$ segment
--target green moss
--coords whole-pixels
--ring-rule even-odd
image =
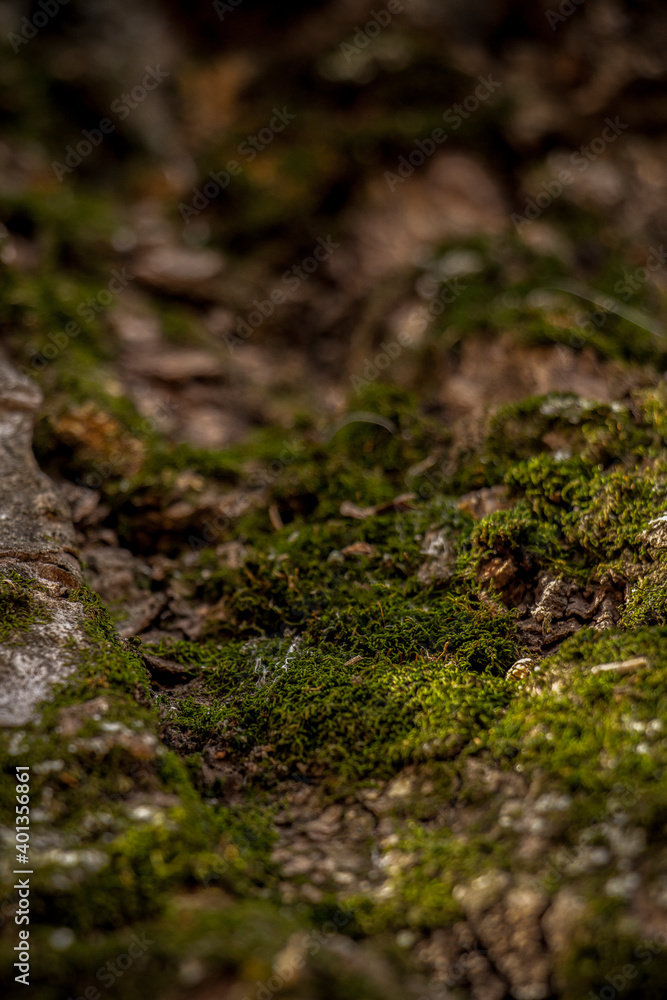
[[[662,932],[652,935],[641,936],[627,928],[610,929],[607,915],[599,912],[577,929],[576,944],[558,970],[567,983],[568,996],[575,1000],[589,1000],[592,994],[599,997],[612,988],[628,1000],[661,1000],[667,975],[667,958],[664,952],[664,936]]]
[[[430,449],[440,446],[450,438],[448,429],[421,414],[413,394],[376,380],[354,394],[347,419],[322,431],[320,442],[314,442],[286,461],[280,473],[269,478],[274,499],[285,521],[290,521],[300,512],[320,521],[338,515],[341,504],[348,500],[363,507],[388,502],[398,495],[413,491],[418,483],[406,480],[409,470],[427,457]],[[382,420],[383,424],[375,423],[374,419]]]
[[[251,808],[237,816],[229,807],[216,810],[205,806],[191,784],[186,767],[175,754],[165,752],[151,732],[156,719],[148,707],[145,667],[133,647],[120,641],[97,597],[86,590],[73,594],[72,599],[83,602],[87,647],[71,649],[77,672],[57,690],[37,722],[25,727],[21,762],[31,766],[31,803],[42,803],[56,852],[42,857],[36,845],[33,918],[38,924],[47,920],[83,931],[98,927],[114,927],[161,912],[170,892],[179,887],[213,883],[246,895],[271,879],[269,817]],[[16,761],[6,732],[0,740],[0,761],[4,783],[10,783]],[[10,823],[12,798],[6,795],[3,820]]]
[[[489,419],[488,434],[484,447],[485,464],[490,464],[503,475],[511,464],[536,457],[540,453],[557,452],[564,460],[575,456],[589,466],[607,466],[616,460],[625,459],[652,444],[657,443],[645,415],[617,402],[611,405],[581,398],[571,394],[552,393],[545,396],[532,397],[515,404],[502,407]]]
[[[264,640],[210,647],[202,675],[207,696],[205,704],[187,699],[169,721],[201,739],[214,739],[236,756],[247,753],[259,758],[264,772],[301,765],[356,778],[371,774],[386,775],[410,760],[451,755],[477,733],[511,697],[513,686],[499,677],[516,657],[513,617],[457,598],[441,596],[429,610],[406,601],[402,603],[381,587],[351,594],[352,602],[316,617],[298,639]],[[184,662],[191,662],[187,644],[178,644],[170,650]],[[201,652],[194,652],[194,662],[202,663]]]
[[[581,631],[565,643],[556,655],[543,662],[535,676],[504,705],[498,705],[494,716],[462,754],[473,752],[493,769],[521,771],[531,787],[567,794],[570,802],[551,855],[528,861],[516,857],[516,832],[496,823],[499,798],[488,799],[488,788],[476,790],[472,778],[464,779],[456,798],[463,805],[483,806],[463,835],[438,826],[429,828],[409,820],[387,858],[390,874],[389,887],[378,895],[355,898],[358,923],[371,934],[388,927],[434,928],[450,925],[461,917],[451,889],[492,868],[517,874],[525,870],[551,893],[570,882],[584,900],[591,900],[596,931],[577,936],[570,958],[560,968],[569,996],[586,997],[589,989],[599,988],[610,968],[607,944],[620,933],[625,942],[619,954],[634,954],[640,983],[653,990],[662,972],[643,969],[661,949],[648,949],[630,929],[620,932],[621,903],[607,894],[606,883],[618,871],[613,860],[597,870],[569,870],[561,855],[574,858],[583,845],[613,845],[613,828],[621,816],[646,836],[647,844],[636,867],[652,857],[651,878],[664,877],[664,860],[660,852],[665,819],[667,759],[661,733],[667,718],[667,665],[664,627],[638,630]],[[613,672],[591,673],[594,664],[624,659],[643,654],[650,665],[631,677]]]
[[[267,903],[253,902],[225,906],[224,899],[216,899],[217,906],[212,911],[202,899],[202,909],[197,908],[194,896],[195,907],[187,907],[187,899],[183,899],[181,908],[173,905],[159,922],[145,923],[101,936],[78,934],[73,945],[64,952],[51,947],[48,934],[35,929],[31,933],[31,942],[35,942],[31,965],[31,984],[45,1000],[55,1000],[71,994],[83,995],[86,988],[93,987],[109,996],[128,1000],[171,989],[185,963],[201,965],[211,982],[228,981],[231,976],[244,977],[244,972],[256,979],[268,979],[271,974],[271,958],[284,946],[290,934],[300,927],[299,921],[282,916],[276,908]],[[12,982],[10,953],[7,949],[3,956],[7,982]],[[118,956],[132,956],[135,961],[127,962]]]
[[[592,572],[599,580],[604,574],[605,568],[620,558],[638,559],[645,555],[645,547],[641,537],[651,520],[661,514],[667,501],[666,468],[663,461],[645,462],[638,468],[619,468],[601,472],[595,467],[587,469],[579,458],[561,463],[551,458],[539,457],[513,467],[506,478],[513,492],[522,494],[537,519],[538,528],[547,522],[560,533],[560,546],[569,554],[567,558],[574,570]]]
[[[613,629],[600,633],[585,628],[565,642],[556,655],[543,662],[541,672],[529,692],[513,701],[505,715],[489,728],[488,745],[493,752],[512,759],[518,752],[524,769],[539,768],[559,785],[571,792],[585,792],[597,808],[616,785],[641,788],[643,801],[635,812],[650,828],[663,813],[666,755],[660,735],[667,713],[667,660],[665,654],[665,628],[660,627],[626,631]],[[645,656],[650,666],[639,671],[635,682],[629,684],[614,671],[591,673],[592,665]]]
[[[555,525],[550,520],[540,521],[525,500],[520,500],[509,510],[498,511],[482,519],[472,529],[460,556],[458,568],[465,576],[476,575],[482,563],[492,557],[506,558],[512,556],[522,569],[529,571],[538,565],[562,566],[564,561],[562,554],[562,540]]]
[[[463,913],[451,892],[456,885],[490,869],[506,870],[512,863],[509,845],[500,841],[492,842],[480,831],[471,832],[462,837],[447,828],[429,829],[409,821],[389,853],[387,862],[390,873],[389,884],[383,888],[379,900],[366,896],[355,896],[347,903],[355,909],[356,922],[367,933],[376,933],[389,929],[409,928],[424,931],[450,926],[463,918]]]
[[[648,558],[643,534],[652,520],[662,514],[667,504],[667,468],[664,462],[664,401],[662,388],[639,393],[629,406],[593,404],[570,396],[539,397],[501,410],[489,422],[487,439],[454,477],[457,487],[492,485],[502,481],[508,486],[511,508],[488,516],[462,537],[460,571],[474,574],[482,560],[491,556],[512,556],[525,571],[546,568],[559,575],[581,580],[621,579]]]
[[[465,250],[472,265],[412,356],[420,397],[376,378],[350,397],[346,419],[329,427],[300,415],[288,433],[278,425],[252,434],[238,447],[218,451],[171,445],[121,392],[116,365],[120,349],[101,312],[90,317],[84,303],[107,285],[115,259],[109,241],[119,218],[109,197],[89,198],[65,185],[0,199],[0,221],[39,245],[39,270],[8,266],[0,277],[0,322],[24,369],[35,374],[49,400],[34,443],[42,467],[99,489],[122,545],[180,556],[179,598],[209,608],[201,641],[157,648],[197,669],[185,701],[172,692],[159,700],[165,732],[175,745],[224,751],[226,763],[271,785],[284,776],[322,777],[337,794],[392,777],[399,769],[442,768],[439,801],[479,811],[467,832],[441,825],[417,792],[394,810],[402,859],[385,899],[359,898],[355,933],[439,928],[460,919],[452,887],[491,868],[520,872],[515,832],[496,824],[498,797],[478,788],[464,766],[473,752],[502,779],[518,768],[535,787],[567,792],[571,800],[558,844],[573,847],[594,818],[607,815],[618,789],[638,789],[632,818],[647,834],[652,875],[661,876],[666,757],[659,736],[667,709],[667,590],[662,562],[642,533],[667,505],[667,407],[664,387],[635,392],[613,405],[564,393],[525,400],[491,416],[481,445],[457,456],[449,427],[438,413],[440,365],[454,366],[468,339],[509,330],[519,346],[564,344],[614,362],[637,385],[655,378],[637,364],[665,368],[665,345],[647,329],[665,308],[648,281],[629,299],[642,315],[591,314],[592,304],[556,287],[573,278],[608,295],[636,249],[612,244],[597,218],[575,216],[562,199],[549,214],[575,246],[595,237],[598,261],[590,270],[531,250],[516,236],[451,243],[404,277],[407,299],[416,278],[433,278],[432,291],[452,290],[443,277]],[[235,806],[200,801],[202,760],[181,761],[151,739],[158,724],[148,676],[137,645],[121,642],[99,601],[86,589],[73,596],[84,605],[85,645],[67,650],[76,671],[43,708],[40,723],[15,734],[34,773],[33,797],[47,819],[35,821],[74,859],[44,858],[35,880],[35,981],[46,1000],[82,993],[101,966],[127,948],[126,923],[161,915],[148,956],[109,990],[128,998],[167,991],[200,960],[205,966],[202,992],[226,991],[236,975],[256,982],[273,974],[271,959],[304,924],[267,903],[237,904],[234,894],[271,896],[280,877],[269,861],[273,837],[272,810],[256,785]],[[246,133],[262,128],[272,104],[300,107],[304,86],[318,96],[319,111],[304,111],[207,211],[214,239],[234,253],[250,251],[260,274],[310,251],[315,233],[328,233],[368,176],[378,176],[443,120],[433,96],[445,77],[453,100],[464,98],[468,83],[411,35],[403,39],[410,57],[386,73],[381,51],[368,50],[372,80],[335,82],[297,57],[277,82],[259,73],[244,94],[243,132],[231,129],[198,150],[201,177],[235,156]],[[618,630],[579,632],[524,685],[504,675],[521,650],[514,617],[478,593],[481,564],[511,555],[529,584],[541,568],[567,579],[631,587]],[[596,916],[564,970],[568,998],[601,990],[616,961],[641,962],[631,936],[618,935],[619,905],[605,896],[606,870],[573,877]],[[65,133],[43,69],[12,57],[0,69],[3,105],[15,134],[29,137],[28,101],[39,104],[39,127],[57,145]],[[1,640],[18,642],[41,614],[31,584],[9,575],[0,584]],[[330,960],[293,986],[296,996],[363,997],[374,993]],[[210,343],[194,308],[150,300],[167,340]],[[501,483],[507,485],[511,507],[475,523],[454,504],[462,491]],[[458,137],[497,150],[507,106],[491,102],[464,123]],[[655,997],[666,971],[658,956],[622,992]],[[241,488],[250,507],[240,516],[208,523],[227,487]],[[641,655],[650,663],[637,677],[590,672],[595,663]],[[79,937],[66,955],[50,947],[52,923],[74,927]],[[3,737],[1,754],[6,821],[16,755]],[[425,542],[436,533],[449,565],[428,585],[433,555]],[[202,885],[222,887],[213,913],[197,912]],[[220,565],[228,538],[243,543],[241,566]],[[95,697],[107,705],[69,727],[62,724]],[[193,513],[156,537],[176,501]],[[531,873],[548,883],[545,857],[538,858]],[[66,423],[84,407],[82,433]],[[394,511],[390,502],[408,491],[416,496]],[[387,508],[364,516],[349,506]],[[222,780],[203,795],[227,794]],[[176,891],[191,905],[176,911]],[[259,338],[277,333],[269,322]]]
[[[395,591],[412,598],[424,593],[424,586],[415,577],[426,556],[421,550],[426,532],[431,528],[451,531],[453,536],[467,520],[451,502],[437,498],[421,508],[386,512],[365,520],[335,517],[320,520],[316,513],[297,517],[281,531],[253,531],[254,546],[248,545],[243,563],[237,570],[221,566],[215,549],[201,549],[186,576],[194,598],[221,605],[220,613],[209,623],[207,637],[236,637],[248,635],[281,635],[288,630],[303,626],[309,618],[324,611],[331,605],[350,604],[350,594],[359,602],[366,603],[369,585],[384,587],[379,598],[393,600]],[[245,519],[241,522],[249,532],[251,525]]]
[[[377,953],[362,952],[343,963],[332,939],[337,930],[349,925],[349,915],[337,907],[329,919],[310,927],[303,917],[265,901],[233,902],[221,895],[192,894],[177,897],[161,919],[103,935],[78,935],[70,947],[61,951],[51,944],[50,933],[31,928],[31,985],[42,1000],[57,1000],[93,989],[113,1000],[136,1000],[191,988],[211,990],[215,995],[235,984],[245,994],[276,988],[299,1000],[321,995],[336,1000],[399,1000],[407,991],[405,972],[398,961],[386,962],[377,973]],[[2,952],[0,969],[8,986],[7,998],[22,996],[18,986],[14,989],[12,966],[15,955],[6,945]]]
[[[271,838],[266,816],[250,808],[240,816],[229,809],[217,810],[204,806],[192,789],[181,761],[173,754],[156,753],[141,740],[148,730],[134,726],[125,713],[123,723],[113,718],[119,707],[116,702],[93,733],[63,740],[52,734],[47,748],[39,739],[31,739],[30,750],[21,758],[31,763],[31,802],[45,804],[48,811],[57,802],[57,813],[48,820],[52,843],[59,845],[46,856],[33,846],[35,864],[33,918],[36,925],[49,922],[86,932],[96,928],[110,928],[160,913],[175,888],[214,885],[246,896],[271,882],[270,848]],[[122,743],[108,739],[111,726],[118,725]],[[43,759],[61,763],[55,772],[41,768]],[[3,765],[9,773],[13,760],[4,755]]]
[[[112,522],[125,542],[132,544],[144,508],[167,509],[176,499],[191,501],[196,509],[201,491],[206,484],[236,484],[243,478],[249,500],[267,486],[285,524],[305,515],[317,519],[335,516],[344,500],[366,506],[389,501],[408,490],[420,490],[420,478],[407,481],[408,471],[427,456],[435,441],[439,447],[448,437],[447,429],[421,417],[412,394],[383,383],[372,383],[354,399],[354,409],[344,425],[325,428],[318,435],[287,441],[280,427],[256,432],[240,447],[220,451],[196,449],[186,444],[173,445],[164,440],[151,420],[142,418],[130,401],[109,391],[105,362],[89,353],[85,343],[72,344],[45,369],[41,379],[49,397],[49,411],[38,424],[35,437],[35,452],[46,468],[66,472],[73,480],[100,490],[112,510]],[[272,530],[266,515],[253,509],[241,518],[237,528],[250,535]],[[197,487],[181,487],[180,473],[188,471],[204,480]],[[190,523],[188,534],[202,533],[208,516],[205,511]]]
[[[89,698],[104,693],[110,689],[116,694],[138,696],[145,702],[148,697],[148,675],[143,661],[132,644],[123,642],[116,631],[110,618],[100,599],[87,585],[71,593],[69,599],[84,606],[83,631],[91,647],[85,654],[73,648],[71,655],[77,667],[76,673],[54,697],[54,706],[60,707],[85,697]]]
[[[470,334],[495,336],[499,330],[509,330],[519,343],[528,346],[562,344],[574,350],[592,349],[600,358],[625,363],[652,363],[662,370],[666,361],[664,340],[654,332],[661,325],[654,315],[663,313],[663,304],[646,282],[634,295],[618,297],[626,273],[632,269],[633,247],[601,248],[601,262],[596,274],[573,275],[573,269],[555,254],[538,254],[513,234],[500,240],[473,240],[443,247],[442,255],[454,250],[472,250],[478,258],[477,265],[472,271],[454,279],[437,280],[438,258],[431,268],[436,277],[436,295],[455,292],[455,298],[445,294],[446,308],[431,323],[430,336],[437,343],[454,348]],[[563,219],[565,235],[581,230],[582,212],[575,217],[568,215]],[[600,225],[592,214],[587,220],[592,228]],[[596,302],[610,302],[616,304],[603,310]]]
[[[180,472],[190,471],[208,479],[232,483],[237,481],[241,468],[240,454],[232,452],[219,452],[194,447],[184,442],[168,447],[161,440],[150,452],[140,472],[135,476],[125,492],[135,503],[143,491],[152,487],[171,488]]]
[[[645,460],[657,460],[663,455],[666,438],[664,389],[658,388],[636,393],[627,405],[621,403],[605,404],[567,394],[556,393],[527,399],[501,408],[488,419],[485,440],[473,454],[464,458],[455,476],[456,488],[492,485],[506,480],[513,484],[516,466],[519,474],[539,487],[543,476],[557,477],[561,482],[545,483],[542,494],[558,493],[563,479],[578,476],[590,477],[615,466],[629,469]],[[520,478],[516,484],[519,489],[525,484]]]
[[[39,586],[34,580],[26,578],[13,570],[4,572],[0,578],[0,642],[16,644],[21,641],[20,634],[27,633],[34,624],[46,622],[50,619],[50,613],[43,605],[36,603],[34,595]]]

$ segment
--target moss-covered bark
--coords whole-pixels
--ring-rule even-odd
[[[342,47],[366,10],[306,21],[283,52],[261,37],[239,58],[222,47],[210,64],[173,56],[159,114],[122,130],[61,185],[50,166],[68,135],[89,124],[79,93],[102,115],[110,102],[92,85],[86,14],[73,43],[84,63],[80,82],[67,79],[46,35],[0,69],[11,185],[0,198],[0,328],[20,374],[0,381],[0,687],[9,710],[0,735],[4,901],[0,905],[0,969],[11,985],[15,937],[13,778],[17,762],[32,768],[32,987],[40,999],[156,996],[163,1000],[408,997],[432,1000],[588,1000],[612,989],[629,1000],[658,1000],[667,980],[664,727],[667,723],[667,408],[664,335],[661,149],[641,115],[657,86],[662,16],[654,12],[655,39],[625,3],[626,35],[639,40],[616,75],[590,55],[593,42],[613,63],[626,42],[614,18],[575,13],[551,50],[541,39],[529,60],[499,35],[498,49],[449,50],[449,9],[425,27],[413,13],[348,60]],[[274,115],[274,104],[297,115],[208,205],[184,214],[199,187]],[[502,76],[496,97],[462,120],[433,158],[398,181],[390,175],[478,85],[479,73]],[[634,128],[577,168],[582,143],[595,140],[605,115],[628,114]],[[277,301],[320,239],[336,251]],[[543,194],[564,165],[574,178],[561,197]],[[244,37],[242,9],[229,13],[229,37]],[[203,29],[191,13],[190,39]]]

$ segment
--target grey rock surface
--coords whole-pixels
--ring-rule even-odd
[[[82,626],[82,605],[62,599],[83,580],[76,553],[73,528],[68,508],[53,482],[39,470],[31,449],[34,421],[43,398],[39,388],[16,371],[4,354],[0,353],[0,580],[13,587],[11,574],[17,574],[30,584],[34,623],[25,631],[11,630],[11,621],[1,622],[9,631],[0,647],[0,726],[25,725],[54,684],[68,676],[74,669],[73,646],[86,644]]]

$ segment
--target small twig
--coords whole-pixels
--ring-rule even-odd
[[[591,673],[595,674],[610,671],[615,671],[618,673],[631,673],[642,667],[648,667],[649,663],[646,657],[642,656],[622,661],[618,661],[596,665],[591,668]]]
[[[273,528],[277,531],[281,530],[284,526],[279,510],[276,504],[271,504],[268,510],[269,518]]]

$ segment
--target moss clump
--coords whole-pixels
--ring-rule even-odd
[[[667,779],[667,755],[661,735],[667,714],[667,658],[665,652],[666,628],[660,627],[624,631],[616,628],[600,633],[585,628],[565,642],[556,655],[546,660],[524,695],[513,700],[506,714],[489,728],[488,745],[494,754],[512,758],[519,754],[523,767],[528,771],[538,768],[561,787],[575,793],[586,793],[598,809],[602,797],[608,796],[616,785],[642,789],[642,803],[635,812],[650,829],[664,813],[664,784]],[[649,665],[628,680],[613,671],[592,673],[592,665],[625,660],[645,656]]]
[[[296,1000],[306,1000],[314,996],[326,996],[334,1000],[399,1000],[406,992],[406,975],[400,965],[360,946],[346,953],[347,962],[341,962],[335,936],[350,926],[350,914],[338,907],[312,927],[303,916],[265,900],[233,901],[212,889],[202,893],[182,894],[174,899],[159,921],[145,922],[104,935],[79,934],[67,949],[57,949],[52,942],[52,929],[31,928],[31,984],[42,1000],[58,1000],[69,995],[84,996],[87,989],[117,1000],[141,1000],[145,996],[184,995],[196,978],[195,989],[205,988],[217,996],[232,987],[241,995],[252,996],[263,989],[287,992]],[[16,955],[6,946],[0,954],[0,969],[9,987],[6,997],[21,997],[18,986],[14,988],[12,965]]]
[[[100,599],[87,585],[68,595],[71,601],[81,604],[84,608],[83,631],[91,647],[87,655],[83,656],[79,650],[71,652],[77,666],[76,674],[55,696],[53,704],[58,708],[71,703],[82,697],[90,698],[97,694],[102,694],[112,689],[116,694],[137,696],[146,703],[149,691],[147,670],[134,645],[122,641]]]
[[[270,838],[266,819],[251,809],[241,817],[229,809],[207,809],[194,789],[182,760],[160,746],[152,731],[156,719],[149,709],[145,668],[135,649],[120,640],[98,598],[85,589],[70,596],[84,606],[83,627],[87,642],[68,651],[76,664],[76,673],[56,691],[37,723],[29,724],[21,734],[21,762],[31,767],[31,803],[42,807],[35,815],[35,828],[48,824],[50,849],[32,848],[35,870],[33,915],[37,925],[47,920],[85,932],[95,927],[115,927],[159,913],[175,887],[215,884],[248,894],[260,880],[265,886],[271,881]],[[16,761],[10,732],[0,738],[0,762],[4,786],[10,784]],[[13,815],[13,798],[6,794],[2,820],[9,824]]]
[[[407,663],[423,658],[427,660],[453,659],[464,670],[497,674],[510,664],[516,652],[513,615],[496,611],[485,605],[473,603],[470,599],[443,594],[435,598],[427,593],[421,607],[384,592],[388,588],[376,587],[348,607],[331,609],[317,618],[306,632],[305,639],[313,641],[323,652],[329,645],[351,656],[360,656],[364,662],[385,658],[398,664]]]
[[[645,460],[659,460],[663,454],[667,436],[665,397],[663,386],[632,392],[628,401],[607,403],[581,398],[570,394],[552,393],[545,396],[533,397],[501,408],[488,419],[484,440],[474,452],[461,458],[452,480],[457,490],[492,485],[504,481],[514,467],[529,461],[552,460],[566,471],[576,470],[578,462],[581,473],[590,475],[615,467],[631,468]]]
[[[425,585],[416,578],[426,556],[422,550],[425,536],[431,529],[451,533],[452,538],[469,519],[450,502],[438,497],[422,507],[382,513],[364,520],[336,517],[319,520],[316,514],[297,518],[279,532],[253,531],[253,544],[246,547],[242,563],[237,569],[220,565],[220,558],[215,549],[201,549],[185,576],[195,598],[217,606],[219,610],[208,625],[207,638],[289,634],[295,628],[303,628],[308,620],[333,606],[351,605],[351,598],[366,605],[370,586],[380,587],[379,601],[393,600],[397,594],[409,598],[420,598],[425,592]]]
[[[604,248],[593,287],[580,284],[574,291],[572,270],[554,253],[537,253],[514,235],[501,240],[470,240],[463,244],[443,247],[441,255],[431,262],[429,275],[436,299],[444,292],[447,305],[432,323],[429,340],[455,349],[462,339],[473,334],[495,337],[500,329],[510,331],[517,341],[527,346],[562,344],[572,349],[594,351],[598,357],[620,363],[653,363],[659,369],[664,368],[666,357],[663,339],[654,332],[660,327],[654,316],[662,314],[663,306],[656,291],[647,282],[629,299],[618,300],[618,291],[632,255],[632,247]],[[475,263],[454,278],[440,276],[438,271],[456,265],[452,258],[462,250],[474,256]],[[565,232],[581,229],[582,218],[563,218]],[[585,221],[593,230],[600,225],[591,214]],[[607,301],[606,310],[596,303]]]
[[[39,589],[39,585],[33,579],[28,579],[13,570],[0,573],[0,642],[10,642],[14,644],[21,641],[20,634],[28,632],[33,625],[50,620],[50,612],[43,606],[35,601],[35,590]]]
[[[644,626],[667,625],[667,581],[665,577],[664,560],[657,565],[633,585],[624,606],[621,618],[621,624],[627,629],[637,629]]]
[[[541,397],[502,410],[490,421],[488,437],[462,472],[454,476],[459,485],[483,472],[476,485],[493,485],[501,481],[508,487],[511,509],[500,511],[482,520],[462,538],[460,570],[474,576],[482,560],[491,556],[512,556],[523,570],[533,572],[542,568],[583,582],[632,579],[638,565],[650,558],[644,534],[650,522],[663,513],[667,502],[667,467],[664,461],[664,402],[662,389],[639,393],[629,406],[590,404],[570,396]]]
[[[516,656],[513,616],[451,597],[441,596],[430,609],[393,598],[379,588],[351,595],[354,602],[316,618],[298,639],[264,640],[211,647],[202,673],[206,703],[186,700],[168,721],[201,739],[214,739],[236,756],[250,754],[262,760],[264,770],[307,767],[356,779],[373,773],[383,777],[410,760],[451,755],[486,726],[511,697],[513,685],[500,677]],[[186,663],[192,655],[186,644],[176,644],[170,651]],[[202,663],[202,654],[195,652],[193,661]]]
[[[512,464],[533,458],[540,453],[556,453],[561,456],[561,461],[575,456],[588,466],[608,465],[615,460],[624,459],[657,442],[647,420],[633,411],[631,407],[618,403],[608,404],[580,398],[572,394],[551,394],[532,398],[502,408],[489,419],[487,438],[483,447],[485,464],[497,469],[503,475]]]
[[[521,490],[539,520],[550,520],[561,528],[565,544],[576,547],[590,565],[612,562],[627,550],[639,553],[644,549],[640,537],[650,521],[661,513],[667,501],[667,465],[662,461],[645,462],[637,469],[613,469],[607,472],[585,470],[577,460],[561,464],[540,457],[515,467],[507,477],[512,489]]]
[[[606,996],[605,990],[613,989],[628,1000],[660,1000],[664,994],[664,984],[667,979],[667,958],[664,952],[664,932],[642,937],[631,934],[627,928],[611,929],[604,913],[596,913],[577,929],[577,942],[565,960],[559,963],[559,976],[567,985],[567,996],[575,1000],[588,1000],[592,996]]]
[[[511,851],[509,842],[492,842],[479,830],[467,832],[463,838],[448,828],[429,829],[409,820],[402,830],[397,842],[390,850],[387,865],[391,873],[388,888],[383,889],[383,900],[372,900],[368,897],[356,896],[347,902],[355,909],[356,923],[367,933],[407,927],[421,931],[450,926],[463,917],[462,911],[451,892],[457,884],[475,876],[481,871],[495,868],[506,870],[511,864]]]
[[[319,440],[309,439],[284,463],[277,462],[278,470],[266,479],[285,524],[303,515],[314,522],[319,522],[339,515],[341,504],[346,501],[365,506],[387,503],[400,494],[418,491],[418,480],[409,477],[410,470],[428,457],[430,450],[443,448],[450,436],[447,427],[421,413],[414,394],[378,380],[370,383],[352,397],[349,414],[341,421],[321,430]]]
[[[528,574],[537,567],[547,565],[557,567],[565,566],[562,551],[562,540],[555,525],[551,521],[542,522],[536,517],[526,500],[520,500],[509,510],[502,510],[487,516],[476,524],[462,546],[457,569],[466,578],[476,577],[482,564],[491,557],[504,558],[512,557],[520,568]]]
[[[624,909],[614,884],[632,873],[643,871],[650,881],[666,877],[661,847],[666,816],[667,754],[662,737],[667,719],[667,686],[666,629],[662,627],[598,632],[587,628],[568,640],[504,705],[498,705],[494,716],[458,754],[454,766],[461,783],[457,787],[457,802],[471,808],[464,833],[446,828],[439,816],[426,827],[408,818],[387,854],[388,887],[377,896],[355,897],[358,923],[369,932],[406,926],[422,929],[449,926],[461,917],[452,893],[453,887],[491,869],[529,876],[551,894],[569,884],[589,904],[597,931],[578,935],[569,959],[559,967],[568,996],[586,997],[589,989],[599,987],[610,967],[606,941],[621,939],[643,966],[662,949],[650,950],[620,919]],[[539,857],[517,854],[518,832],[527,827],[497,822],[502,793],[489,799],[487,784],[476,789],[474,774],[460,764],[472,752],[482,767],[490,768],[499,787],[516,788],[517,770],[531,789],[526,800],[510,798],[524,816],[542,817],[536,797],[555,792],[562,799],[558,821],[542,826],[549,845]],[[645,656],[649,664],[634,675],[591,671],[593,665],[639,656]],[[638,981],[653,989],[663,968],[658,972],[640,969]],[[421,800],[417,786],[403,808]],[[599,851],[598,861],[587,863],[587,852],[594,848]]]
[[[150,743],[148,728],[133,724],[125,710],[122,723],[117,717],[122,706],[115,702],[100,724],[83,727],[74,739],[51,734],[47,743],[28,732],[29,748],[22,758],[31,762],[31,801],[49,816],[35,821],[36,834],[46,821],[51,849],[44,852],[34,845],[33,922],[67,926],[84,933],[96,928],[114,928],[161,912],[174,889],[213,885],[246,896],[273,883],[272,867],[269,859],[271,840],[266,817],[250,808],[241,815],[228,808],[207,808],[193,790],[181,760]],[[2,765],[8,776],[14,762],[2,747]]]

